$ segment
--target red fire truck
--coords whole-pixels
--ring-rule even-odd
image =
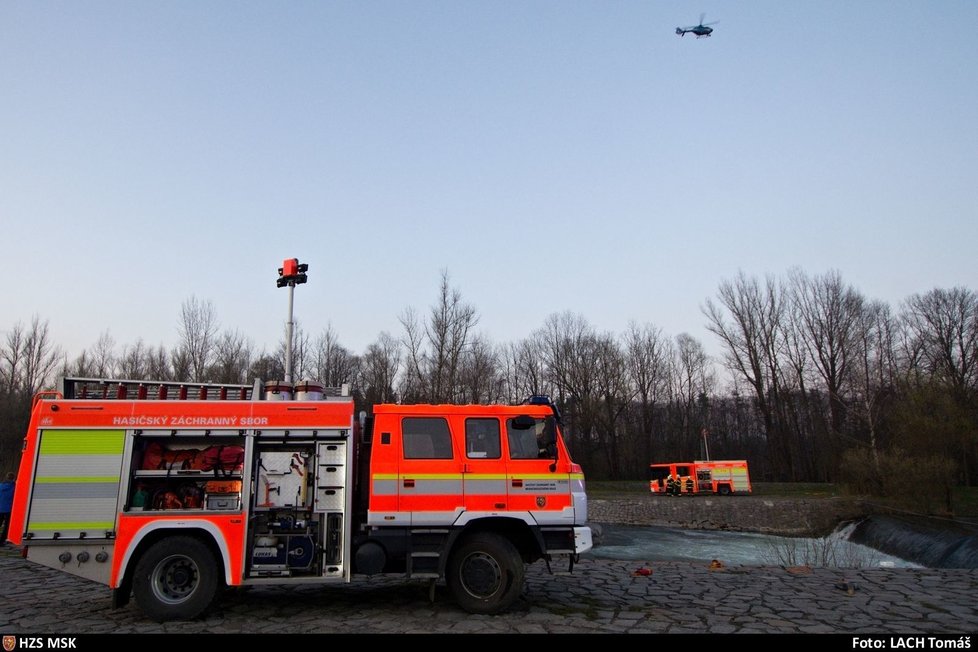
[[[702,493],[726,495],[737,493],[751,493],[752,489],[749,477],[747,461],[741,460],[708,461],[660,463],[649,464],[649,481],[650,491],[655,494],[669,494],[671,487],[673,495]]]
[[[210,606],[222,585],[345,583],[355,574],[401,573],[411,578],[444,579],[458,605],[473,613],[496,613],[509,607],[522,592],[525,563],[562,561],[572,570],[575,559],[591,547],[583,471],[572,460],[561,437],[559,413],[547,397],[533,397],[524,405],[376,405],[370,417],[356,418],[348,389],[329,391],[309,382],[237,385],[66,378],[59,389],[36,398],[18,473],[9,537],[33,561],[110,586],[116,607],[133,597],[148,617],[158,620],[195,618]]]

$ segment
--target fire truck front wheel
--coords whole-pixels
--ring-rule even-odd
[[[521,595],[524,578],[524,563],[516,547],[506,538],[492,533],[478,533],[468,537],[460,543],[449,559],[447,571],[447,584],[459,606],[472,613],[493,614],[506,610]]]
[[[175,536],[163,539],[152,545],[141,557],[136,567],[133,582],[134,597],[138,605],[147,616],[157,621],[192,619],[202,613],[213,601],[219,588],[218,563],[210,549],[200,539],[184,536]]]

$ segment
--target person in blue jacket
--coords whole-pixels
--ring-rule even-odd
[[[0,545],[5,544],[8,530],[14,494],[15,482],[13,473],[8,473],[4,482],[0,482]]]

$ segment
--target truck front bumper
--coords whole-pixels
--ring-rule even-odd
[[[591,529],[585,526],[583,527],[574,527],[574,547],[575,553],[581,553],[586,552],[593,547]]]

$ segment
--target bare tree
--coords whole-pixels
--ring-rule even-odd
[[[154,380],[164,381],[173,379],[173,367],[171,364],[170,355],[164,345],[160,344],[158,347],[149,349],[147,355],[147,377]]]
[[[475,336],[472,340],[470,345],[464,351],[459,371],[459,381],[463,389],[461,399],[472,404],[491,403],[497,401],[501,398],[503,381],[499,372],[499,357],[491,342],[485,336]]]
[[[978,293],[960,286],[949,289],[936,288],[923,295],[915,294],[908,298],[903,307],[903,320],[909,351],[914,351],[916,367],[910,371],[918,382],[908,390],[910,400],[922,400],[925,414],[915,418],[930,418],[930,423],[921,422],[916,432],[907,432],[905,439],[924,436],[928,447],[937,447],[942,439],[945,455],[958,457],[966,481],[969,485],[978,479],[978,411],[975,407],[978,390]]]
[[[831,431],[837,435],[843,434],[846,408],[844,397],[845,384],[850,380],[850,366],[856,358],[863,312],[864,298],[853,288],[845,284],[838,271],[831,271],[821,276],[809,277],[799,269],[791,272],[792,296],[798,318],[796,326],[810,358],[824,383],[829,397]]]
[[[358,359],[347,349],[340,344],[338,336],[330,324],[317,337],[314,347],[312,366],[315,370],[316,378],[326,386],[337,387],[352,381],[357,371]]]
[[[247,375],[251,363],[252,347],[251,341],[238,331],[223,331],[215,341],[213,360],[208,376],[210,381],[222,383],[245,384],[250,380]]]
[[[715,383],[715,379],[709,364],[709,358],[700,342],[687,333],[681,333],[676,338],[672,377],[674,400],[678,415],[680,446],[686,455],[694,454],[699,451],[699,434],[708,423],[707,404],[709,396]]]
[[[425,331],[429,346],[429,358],[431,362],[431,372],[432,402],[451,401],[455,396],[463,352],[470,341],[470,334],[478,321],[477,313],[473,307],[463,301],[459,290],[450,286],[447,270],[442,273],[438,302],[431,307],[429,321],[426,325]]]
[[[254,355],[248,374],[248,378],[252,378],[267,382],[274,380],[282,380],[285,376],[285,370],[282,357],[278,355],[274,355],[267,353],[264,349]]]
[[[413,308],[407,307],[399,318],[405,333],[402,342],[405,349],[405,362],[401,385],[401,394],[404,399],[410,402],[417,402],[424,401],[431,393],[429,385],[430,381],[427,370],[428,364],[424,347],[424,334],[416,313]]]
[[[643,456],[646,461],[652,461],[654,454],[653,440],[654,436],[654,410],[663,395],[669,379],[669,362],[671,355],[671,346],[660,329],[649,324],[642,326],[632,323],[625,336],[626,356],[629,375],[639,403],[639,415]]]
[[[8,332],[0,350],[0,471],[10,471],[19,457],[21,444],[30,416],[31,398],[40,390],[50,386],[53,374],[64,361],[64,356],[50,338],[48,322],[35,315],[27,329],[19,322]]]
[[[949,289],[935,289],[923,295],[914,294],[904,304],[903,318],[914,346],[920,352],[920,361],[926,365],[926,372],[953,389],[959,397],[965,396],[967,391],[978,389],[978,295],[975,291],[960,287]]]
[[[140,380],[147,378],[149,367],[149,356],[150,352],[145,345],[141,337],[132,346],[124,346],[118,360],[118,365],[121,377],[128,379]]]
[[[105,330],[100,335],[94,346],[90,349],[91,365],[95,377],[102,378],[110,378],[115,376],[116,362],[116,357],[114,352],[115,346],[115,340],[109,331]]]
[[[0,353],[0,381],[3,385],[3,394],[10,397],[16,394],[20,387],[23,363],[22,357],[23,353],[23,343],[25,336],[23,325],[18,322],[6,333],[5,344]]]
[[[39,317],[34,316],[29,330],[24,338],[22,356],[24,362],[22,384],[22,390],[26,396],[31,396],[50,382],[52,373],[57,367],[58,363],[62,356],[60,349],[50,339],[49,329],[47,320],[41,321]]]
[[[404,394],[434,403],[455,401],[461,390],[460,373],[463,354],[471,341],[471,333],[479,320],[475,308],[463,301],[460,290],[451,287],[448,272],[443,270],[437,302],[430,308],[428,322],[421,323],[412,309],[405,310],[400,319],[405,332],[404,343],[407,353],[404,381]]]
[[[168,357],[169,358],[171,379],[175,381],[183,381],[194,380],[193,367],[191,358],[188,350],[182,346],[178,346],[171,350]]]
[[[368,403],[385,403],[397,401],[397,396],[395,390],[400,363],[400,343],[387,332],[381,332],[377,341],[369,345],[363,357],[360,369],[361,385]]]
[[[213,305],[210,300],[202,301],[193,296],[182,304],[179,327],[181,360],[185,358],[188,362],[188,366],[192,381],[201,382],[205,380],[205,373],[210,364],[219,327]]]
[[[591,459],[597,442],[597,426],[600,395],[596,379],[598,364],[597,338],[591,326],[582,316],[566,312],[548,317],[543,328],[533,337],[539,344],[543,353],[550,382],[556,390],[558,402],[567,408],[567,429],[571,439],[579,445],[577,451],[585,461]]]
[[[0,380],[7,395],[22,400],[27,400],[51,381],[51,376],[64,356],[60,349],[51,341],[48,322],[35,315],[31,321],[30,327],[25,329],[19,322],[7,333],[6,346],[0,349]]]
[[[518,403],[533,395],[549,395],[555,391],[548,379],[543,343],[540,336],[526,338],[515,344],[509,344],[502,356],[502,371],[504,379],[504,398],[511,403]]]
[[[606,461],[610,479],[621,479],[624,461],[621,453],[623,436],[621,418],[633,399],[633,391],[628,381],[627,363],[621,349],[613,335],[609,333],[594,338],[595,359],[596,363],[595,378],[600,407],[597,416],[599,426],[597,432]]]
[[[888,305],[875,301],[864,304],[858,331],[859,337],[858,357],[853,376],[856,401],[867,427],[870,449],[876,473],[881,471],[879,428],[882,418],[885,397],[893,391],[895,384],[895,373],[894,333],[896,328]]]
[[[783,285],[772,277],[768,277],[764,285],[740,272],[733,281],[721,281],[718,293],[719,306],[708,299],[703,312],[708,320],[707,328],[720,338],[726,350],[724,359],[728,367],[749,383],[754,392],[757,407],[761,414],[775,470],[785,479],[795,479],[795,471],[784,427],[784,405],[782,401],[782,355],[785,343],[785,314],[787,302]]]
[[[296,318],[293,329],[291,348],[291,363],[293,382],[309,378],[317,373],[315,366],[315,352],[308,333],[302,327],[301,323]],[[283,338],[279,341],[276,353],[279,363],[284,370],[286,366],[286,333],[283,331]],[[280,379],[284,380],[284,373]]]

